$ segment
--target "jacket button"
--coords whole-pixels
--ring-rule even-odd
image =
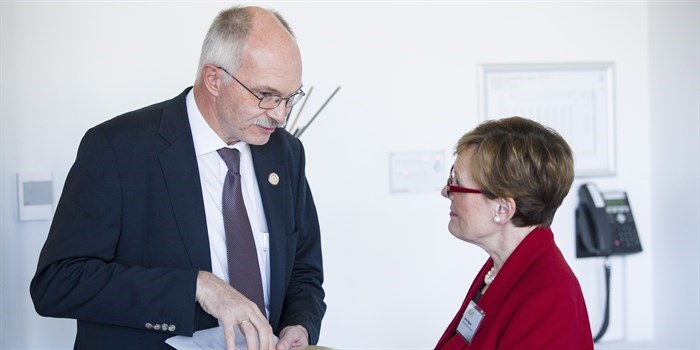
[[[161,326],[161,328],[163,331],[167,331],[169,326],[167,323],[163,323]]]
[[[150,329],[154,328],[152,327],[154,326],[150,323],[146,323],[145,326],[145,328]]]
[[[169,325],[168,330],[168,331],[172,332],[176,330],[176,326],[174,325]]]
[[[154,330],[159,330],[161,329],[161,325],[159,324],[155,324],[153,327]]]

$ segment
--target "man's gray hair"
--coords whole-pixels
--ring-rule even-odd
[[[214,65],[226,68],[231,73],[235,72],[240,65],[240,61],[243,47],[252,27],[254,15],[249,7],[239,6],[235,6],[219,13],[212,23],[206,35],[203,43],[198,67],[196,80],[200,80],[203,67],[208,64]],[[295,36],[288,23],[277,11],[268,9],[276,17],[293,38]]]

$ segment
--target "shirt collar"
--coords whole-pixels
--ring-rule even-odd
[[[198,156],[214,152],[223,147],[235,148],[239,150],[242,155],[249,153],[249,147],[247,143],[240,141],[233,145],[227,145],[208,124],[199,110],[194,97],[193,89],[191,89],[186,96],[186,103],[188,116],[193,138],[195,153]]]

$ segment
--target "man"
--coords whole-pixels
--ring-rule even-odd
[[[168,349],[164,341],[174,335],[190,336],[197,330],[223,325],[228,349],[235,348],[234,326],[239,326],[249,348],[274,349],[299,349],[317,342],[325,307],[319,226],[315,206],[305,176],[304,152],[301,142],[282,129],[294,103],[301,99],[301,54],[288,24],[275,12],[254,7],[236,7],[219,13],[204,40],[196,83],[174,99],[122,115],[88,130],[81,143],[76,160],[69,174],[31,286],[31,295],[39,315],[77,319],[76,349]],[[227,257],[239,242],[231,242],[229,225],[245,224],[253,258]],[[230,207],[230,191],[239,172],[238,200],[245,203],[242,215],[228,215]],[[255,272],[239,284],[232,264]],[[240,169],[233,170],[225,154],[240,156]],[[256,292],[240,292],[253,279]]]

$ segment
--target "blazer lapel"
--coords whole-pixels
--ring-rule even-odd
[[[486,294],[482,297],[480,305],[487,315],[494,312],[500,308],[507,295],[517,282],[522,275],[530,266],[553,242],[553,236],[550,229],[537,228],[524,239],[510,256],[504,265],[498,273],[498,277],[493,281]],[[480,275],[480,281],[485,275],[486,266]],[[493,264],[489,262],[489,269]]]
[[[164,108],[159,133],[172,145],[159,154],[159,158],[165,182],[171,201],[175,217],[181,237],[188,252],[192,266],[207,271],[212,271],[208,237],[198,166],[188,119],[185,98],[189,90],[188,88],[180,95],[167,103]]]
[[[285,189],[292,185],[288,183],[292,179],[283,177],[287,173],[284,168],[284,156],[282,147],[274,147],[272,139],[266,146],[250,146],[258,185],[260,192],[266,219],[268,225],[270,250],[270,310],[271,324],[276,324],[281,313],[282,305],[284,299],[285,283],[286,241],[284,219],[289,215],[291,208],[288,208],[284,199]],[[278,182],[274,181],[277,176]]]

